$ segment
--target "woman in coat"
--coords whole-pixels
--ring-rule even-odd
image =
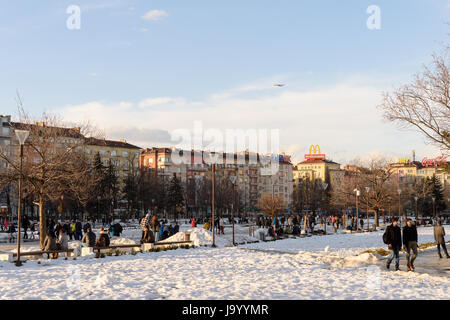
[[[59,235],[57,240],[57,244],[59,248],[59,250],[68,250],[68,236],[66,232],[62,229],[59,231]]]
[[[49,231],[47,231],[47,232],[43,247],[43,251],[55,251],[57,248],[56,244],[56,240],[53,233]],[[57,258],[57,253],[53,253],[52,256],[52,258]],[[48,255],[49,257],[49,254]]]

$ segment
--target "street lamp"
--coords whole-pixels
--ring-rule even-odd
[[[212,216],[212,247],[216,247],[215,242],[215,163],[212,163],[212,202],[211,206]]]
[[[325,214],[324,225],[324,233],[326,236],[327,232],[327,217]],[[327,189],[328,185],[329,184],[324,182],[323,181],[322,186],[323,191],[325,191]],[[323,194],[322,196],[322,201],[323,199]]]
[[[235,174],[234,176],[230,176],[230,179],[232,183],[233,187],[233,191],[232,212],[232,242],[234,246],[235,244],[235,222],[234,218],[235,204],[235,186],[237,177]]]
[[[356,202],[356,226],[357,228],[356,230],[358,233],[359,229],[359,219],[358,202],[358,198],[360,195],[360,190],[359,190],[355,188],[354,191],[356,194],[356,198],[355,196]]]
[[[369,197],[370,187],[365,187],[366,193],[366,207],[367,223],[367,227],[369,231],[370,229],[369,216],[369,212],[368,201]]]
[[[416,225],[418,225],[418,197],[416,196],[414,197],[415,203],[415,213]]]
[[[435,202],[436,198],[434,197],[432,197],[433,207],[433,220],[437,219],[436,218],[435,206]]]
[[[16,266],[22,266],[22,264],[20,260],[20,248],[21,232],[20,228],[21,224],[21,205],[22,191],[23,159],[23,147],[25,142],[29,135],[29,131],[25,130],[15,130],[15,133],[20,145],[20,165],[19,186],[19,190],[18,209],[18,213],[17,217],[18,221],[18,225],[17,248],[17,257]]]
[[[400,189],[397,190],[398,194],[398,217],[401,218],[401,196],[402,190]],[[402,220],[402,226],[403,224],[403,218]]]

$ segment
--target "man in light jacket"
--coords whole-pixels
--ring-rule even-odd
[[[443,258],[441,252],[440,248],[441,246],[443,250],[446,255],[447,258],[450,258],[449,254],[448,254],[445,242],[445,231],[440,220],[439,220],[434,228],[434,237],[437,244],[438,253],[440,258]]]

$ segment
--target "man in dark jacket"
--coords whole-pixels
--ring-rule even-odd
[[[120,237],[121,232],[122,234],[123,229],[121,225],[119,224],[121,223],[117,223],[113,225],[114,227],[114,236],[116,237]]]
[[[399,252],[401,248],[402,243],[401,230],[398,224],[398,218],[393,218],[392,224],[387,227],[385,231],[387,235],[387,242],[390,253],[387,261],[386,268],[389,269],[392,261],[395,256],[395,265],[396,271],[399,270],[399,263],[400,261],[399,256]]]
[[[89,247],[95,247],[96,237],[95,233],[93,233],[90,227],[89,227],[83,237],[81,242],[83,243],[81,244],[85,244]]]
[[[99,247],[109,247],[110,243],[110,239],[106,231],[105,232],[103,227],[100,228],[100,233],[99,237],[96,242],[96,246]]]
[[[22,220],[22,224],[24,235],[23,239],[28,239],[28,236],[27,231],[29,227],[29,225],[30,223],[28,218],[25,214]]]
[[[75,227],[75,240],[81,240],[82,236],[82,223],[78,220],[76,220]]]
[[[403,229],[403,241],[404,249],[406,253],[406,257],[408,269],[408,271],[414,271],[414,261],[416,258],[418,253],[417,246],[418,236],[416,227],[413,223],[411,219],[407,219],[407,224]],[[413,251],[413,255],[410,260],[410,253],[411,249]]]
[[[447,258],[450,258],[449,254],[448,254],[445,242],[445,231],[440,220],[439,220],[434,228],[434,237],[437,244],[438,252],[440,258],[443,258],[441,252],[440,248],[442,245],[442,248]]]

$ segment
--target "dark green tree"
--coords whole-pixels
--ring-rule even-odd
[[[178,210],[182,209],[184,206],[184,195],[182,186],[180,180],[176,177],[175,173],[170,182],[168,190],[168,194],[167,205],[169,210],[174,214],[175,220],[177,220]]]

